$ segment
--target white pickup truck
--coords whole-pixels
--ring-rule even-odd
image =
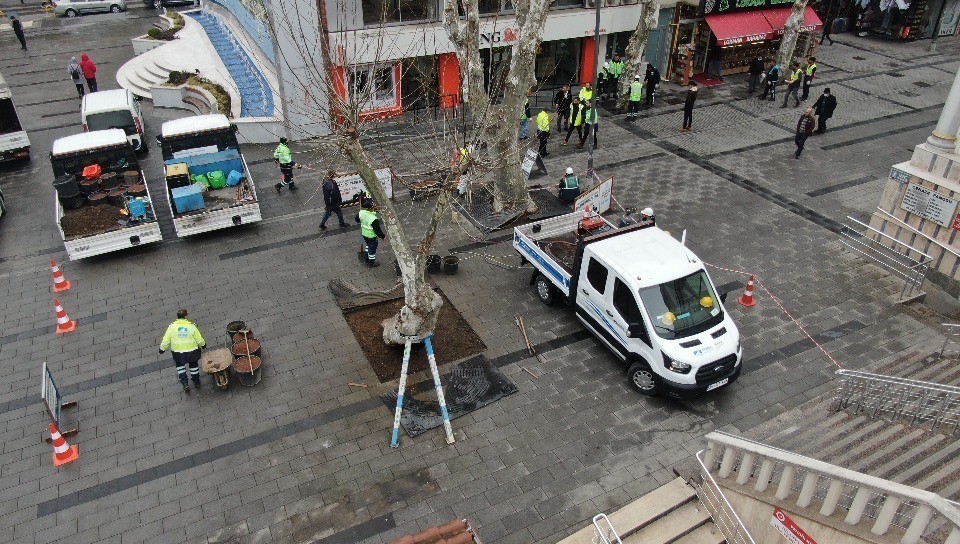
[[[262,217],[254,183],[236,138],[236,129],[222,113],[189,117],[165,122],[158,138],[165,167],[165,180],[171,212],[178,238],[205,232],[262,221]],[[191,185],[195,175],[206,175],[218,171],[228,177],[232,171],[242,176],[238,184],[225,187],[204,189],[201,208],[179,210],[173,194],[177,189]],[[188,172],[189,178],[170,175],[171,167]]]
[[[70,210],[64,209],[59,198],[55,198],[56,204],[55,212],[58,226],[69,258],[75,260],[163,240],[161,232],[143,172],[124,131],[119,129],[109,129],[70,136],[58,139],[54,142],[50,156],[54,177],[71,176],[79,179],[85,167],[98,164],[103,173],[119,176],[132,171],[140,175],[133,184],[142,188],[144,195],[136,199],[141,215],[132,215],[126,205],[105,203],[94,206],[88,202]],[[95,229],[84,229],[84,223],[97,225]],[[74,233],[73,228],[81,229]]]
[[[646,395],[664,394],[675,397],[686,397],[721,388],[734,382],[740,376],[742,351],[738,329],[717,296],[715,288],[701,261],[684,244],[656,226],[653,218],[624,228],[617,228],[600,216],[585,217],[579,211],[514,228],[513,246],[536,270],[531,281],[540,300],[548,305],[561,298],[574,307],[578,319],[626,365],[629,383],[638,391]]]
[[[23,129],[12,96],[11,91],[0,73],[0,162],[10,160],[29,159],[31,145],[28,135]]]

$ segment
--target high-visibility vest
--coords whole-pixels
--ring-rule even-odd
[[[571,111],[569,117],[570,122],[575,126],[579,126],[582,125],[583,119],[584,107],[581,103],[580,105],[575,104],[571,106]]]
[[[809,65],[808,65],[806,69],[806,75],[812,77],[817,69],[817,65],[814,63]]]
[[[363,209],[358,214],[360,219],[361,235],[366,238],[376,238],[377,236],[373,226],[374,221],[378,219],[377,213],[371,210]]]
[[[160,349],[165,350],[169,348],[174,352],[181,353],[194,351],[200,347],[205,346],[205,341],[196,325],[186,319],[178,319],[169,325],[161,342]]]
[[[642,89],[643,86],[641,82],[634,80],[630,85],[630,93],[629,100],[636,102],[641,100],[643,96]]]
[[[592,99],[594,92],[592,89],[587,89],[586,87],[580,88],[579,95],[578,95],[582,102],[588,101]]]
[[[520,120],[524,120],[529,118],[527,114],[527,112],[529,108],[529,99],[526,99],[524,105],[523,110],[521,113]]]
[[[583,118],[584,116],[584,120],[587,124],[596,125],[598,122],[598,116],[595,108],[590,108],[588,107],[585,112]]]
[[[292,154],[290,148],[286,144],[280,143],[276,149],[274,154],[274,158],[278,160],[282,164],[288,164],[292,162]]]
[[[624,63],[621,61],[612,61],[610,64],[610,71],[613,76],[619,78],[624,70]]]
[[[579,188],[579,180],[578,176],[570,174],[566,176],[562,179],[563,189],[575,189]]]
[[[542,132],[550,132],[550,119],[549,114],[545,111],[541,111],[537,116],[536,120],[537,124],[538,130]]]

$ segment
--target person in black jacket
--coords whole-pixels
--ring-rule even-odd
[[[776,97],[776,87],[781,74],[781,69],[779,64],[774,63],[768,70],[766,76],[766,84],[762,95],[757,98],[760,100],[766,100],[768,95],[770,96],[769,101],[775,101]]]
[[[661,80],[661,76],[658,70],[652,64],[648,64],[645,76],[646,104],[650,108],[654,103],[656,89]]]
[[[563,133],[569,126],[569,119],[570,109],[572,102],[572,96],[569,85],[564,85],[556,94],[554,100],[554,105],[557,112],[557,127],[558,133]]]
[[[683,125],[680,131],[683,132],[687,132],[691,130],[693,117],[692,115],[695,102],[697,98],[698,90],[696,82],[691,80],[689,84],[689,88],[685,99],[683,113]]]
[[[15,15],[10,15],[11,22],[11,26],[14,33],[21,45],[22,50],[26,51],[27,49],[23,27],[19,19]]]
[[[338,185],[335,180],[336,172],[330,169],[322,186],[322,190],[325,207],[325,211],[319,226],[320,230],[326,230],[325,224],[332,214],[336,214],[339,220],[339,226],[343,228],[348,226],[344,219],[341,208],[342,202],[342,196]]]
[[[751,61],[748,70],[748,91],[751,95],[756,91],[760,81],[760,79],[765,70],[765,66],[763,58],[758,56]]]
[[[822,94],[813,105],[814,110],[817,116],[817,125],[816,134],[823,134],[826,130],[826,121],[831,118],[837,105],[837,99],[831,93],[830,88],[825,88]]]

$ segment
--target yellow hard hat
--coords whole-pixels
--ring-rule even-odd
[[[661,318],[662,322],[667,325],[672,325],[676,321],[676,317],[673,312],[667,311]]]
[[[706,308],[710,308],[714,306],[714,301],[712,297],[708,296],[705,296],[700,299],[700,303],[702,307]]]

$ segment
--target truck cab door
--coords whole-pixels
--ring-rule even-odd
[[[610,320],[618,330],[626,339],[626,347],[629,352],[640,356],[655,369],[662,366],[663,362],[658,351],[652,348],[651,333],[637,299],[637,295],[630,285],[612,273],[610,280],[611,287],[608,291],[605,301],[605,305],[612,310]]]
[[[612,275],[605,264],[598,260],[593,255],[587,254],[584,258],[577,284],[576,303],[576,313],[578,318],[622,360],[627,360],[628,351],[626,347],[627,337],[612,321],[613,314],[609,305],[605,302],[605,298],[611,289]]]

